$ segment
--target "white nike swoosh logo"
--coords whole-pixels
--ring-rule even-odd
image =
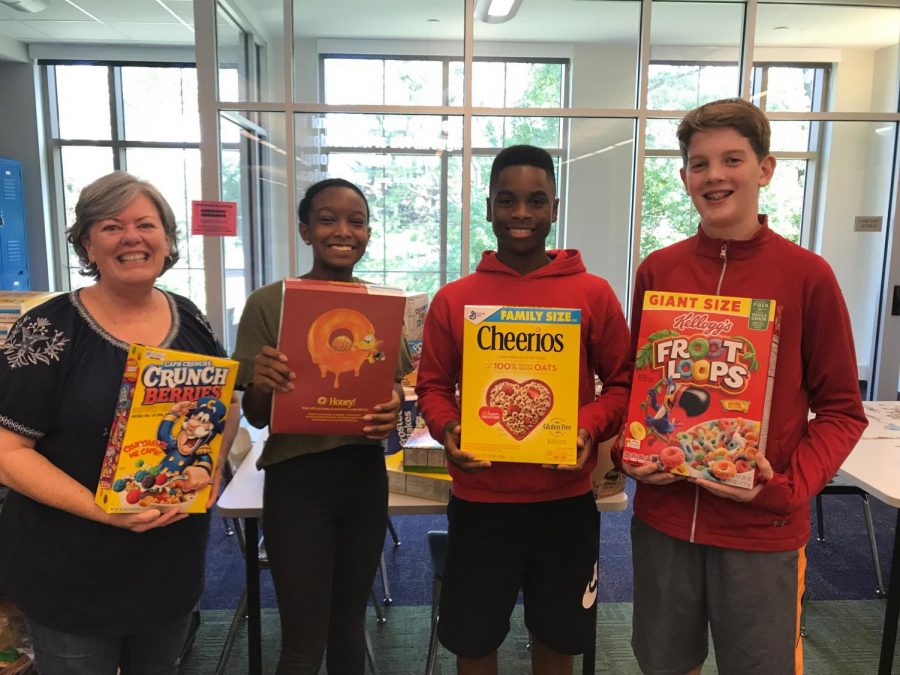
[[[582,602],[584,608],[589,609],[596,603],[598,580],[598,562],[595,562],[593,569],[592,577],[587,584],[583,597]]]

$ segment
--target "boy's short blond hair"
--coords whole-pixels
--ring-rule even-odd
[[[758,159],[761,160],[769,154],[771,132],[769,122],[764,113],[755,105],[743,99],[737,98],[729,98],[706,103],[687,113],[681,121],[677,130],[677,136],[684,165],[688,160],[688,149],[692,136],[697,132],[720,128],[731,128],[747,138]]]

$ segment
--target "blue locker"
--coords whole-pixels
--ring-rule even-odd
[[[0,157],[0,290],[30,290],[24,204],[21,163],[15,160]]]

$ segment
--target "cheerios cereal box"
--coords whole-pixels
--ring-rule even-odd
[[[575,465],[577,453],[577,427],[581,313],[579,309],[493,306],[465,306],[461,392],[461,449],[480,460]]]
[[[697,477],[751,489],[755,481],[757,457],[764,455],[779,337],[781,309],[774,300],[649,291],[645,292],[631,395],[625,433],[623,460],[637,464],[655,462],[661,470],[688,477]]]
[[[227,415],[240,413],[229,409],[237,371],[237,362],[227,359],[135,344],[131,343],[95,497],[96,503],[109,513],[123,513],[151,509],[169,510],[176,509],[189,513],[204,512],[216,467]]]
[[[270,430],[274,433],[359,435],[367,424],[363,417],[371,412],[374,405],[391,400],[402,336],[406,299],[402,290],[375,285],[298,279],[285,279],[278,347],[288,358],[288,362],[296,377],[293,391],[275,393],[272,404]]]

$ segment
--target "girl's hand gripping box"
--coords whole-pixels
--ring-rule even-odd
[[[238,364],[229,359],[132,344],[128,356],[95,498],[96,503],[109,513],[124,513],[151,509],[166,510],[176,509],[190,513],[204,512],[218,461],[225,421],[228,414],[240,414],[229,410]]]
[[[781,308],[772,300],[649,291],[645,292],[622,459],[634,464],[655,463],[662,470],[686,477],[696,477],[746,488],[754,487],[756,460],[765,453],[766,435],[778,347]]]
[[[461,449],[480,460],[575,465],[577,454],[578,390],[581,318],[579,309],[466,305],[465,310],[461,391]]]

